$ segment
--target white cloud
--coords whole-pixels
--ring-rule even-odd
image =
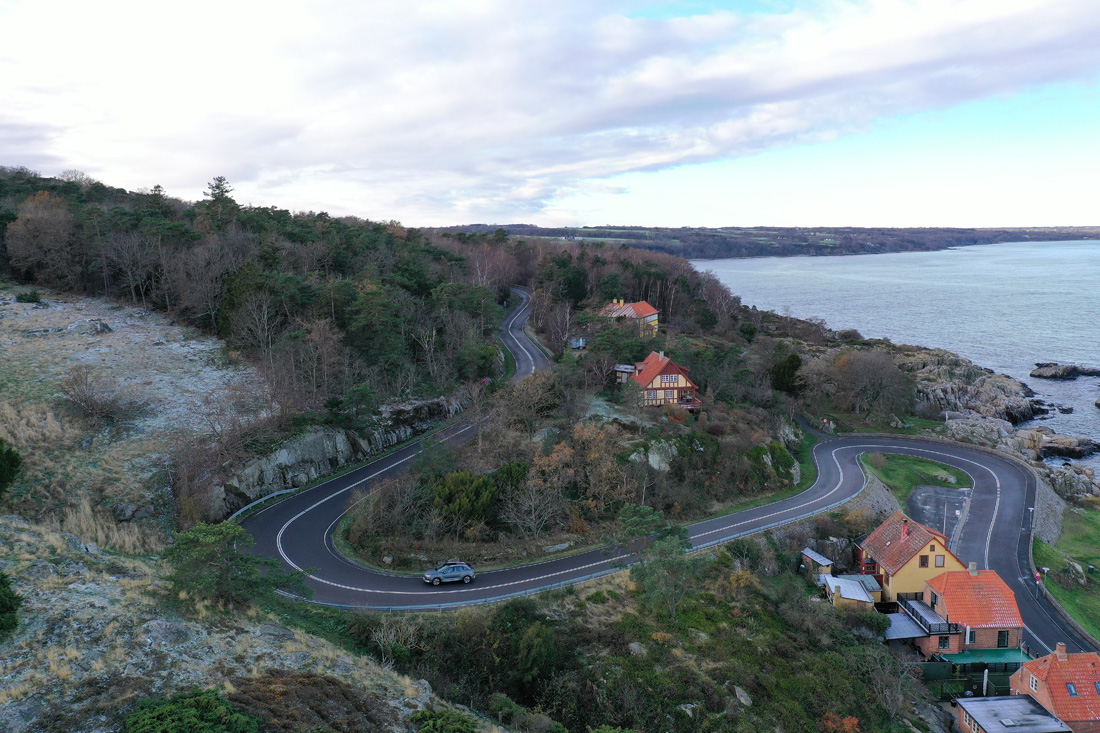
[[[213,175],[227,175],[242,201],[428,223],[529,221],[563,212],[548,210],[557,195],[625,172],[653,170],[742,155],[796,142],[825,139],[885,117],[1013,92],[1054,81],[1090,78],[1100,69],[1100,15],[1093,0],[824,0],[782,15],[748,15],[726,12],[665,20],[631,18],[628,3],[443,0],[398,3],[353,1],[205,2],[174,8],[146,2],[32,2],[0,5],[6,45],[0,56],[0,163],[82,169],[113,184],[138,187],[161,183],[178,196],[196,198]]]

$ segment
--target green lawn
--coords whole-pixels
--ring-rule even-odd
[[[1086,582],[1083,586],[1074,578],[1076,574],[1069,571],[1069,564],[1071,560],[1087,570],[1087,565],[1100,566],[1100,509],[1073,507],[1065,512],[1062,536],[1054,548],[1038,540],[1034,542],[1033,553],[1036,566],[1049,568],[1050,572],[1044,582],[1044,587],[1066,610],[1071,616],[1095,638],[1100,639],[1100,578],[1094,575],[1085,574]]]
[[[918,485],[938,486],[952,488],[969,488],[971,484],[968,476],[962,471],[940,463],[905,455],[872,453],[860,457],[864,467],[876,476],[892,490],[902,504],[906,502],[914,487]]]

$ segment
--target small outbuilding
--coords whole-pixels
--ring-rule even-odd
[[[824,573],[831,574],[832,571],[833,561],[823,555],[808,547],[802,549],[801,554],[803,568],[811,574],[817,574]]]
[[[848,610],[874,611],[874,600],[863,584],[857,581],[821,574],[819,577],[820,583],[825,590],[829,600],[835,608]]]

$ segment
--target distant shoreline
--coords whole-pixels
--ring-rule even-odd
[[[428,229],[448,236],[485,237],[503,229],[509,236],[521,239],[525,237],[573,240],[595,248],[625,246],[664,253],[695,261],[759,257],[834,256],[916,251],[934,251],[984,244],[1037,241],[1100,241],[1100,226],[1064,227],[970,228],[929,227],[923,228],[800,227],[729,227],[717,228],[695,227],[670,228],[662,227],[540,227],[526,224],[500,225],[474,225]]]

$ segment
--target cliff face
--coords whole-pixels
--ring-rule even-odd
[[[381,408],[379,426],[361,435],[347,430],[322,426],[315,427],[281,445],[277,450],[234,469],[226,480],[213,488],[209,512],[210,520],[221,521],[238,509],[260,498],[282,490],[298,488],[350,464],[365,460],[430,429],[439,422],[451,418],[463,408],[460,398],[439,397],[431,400],[388,405]]]

